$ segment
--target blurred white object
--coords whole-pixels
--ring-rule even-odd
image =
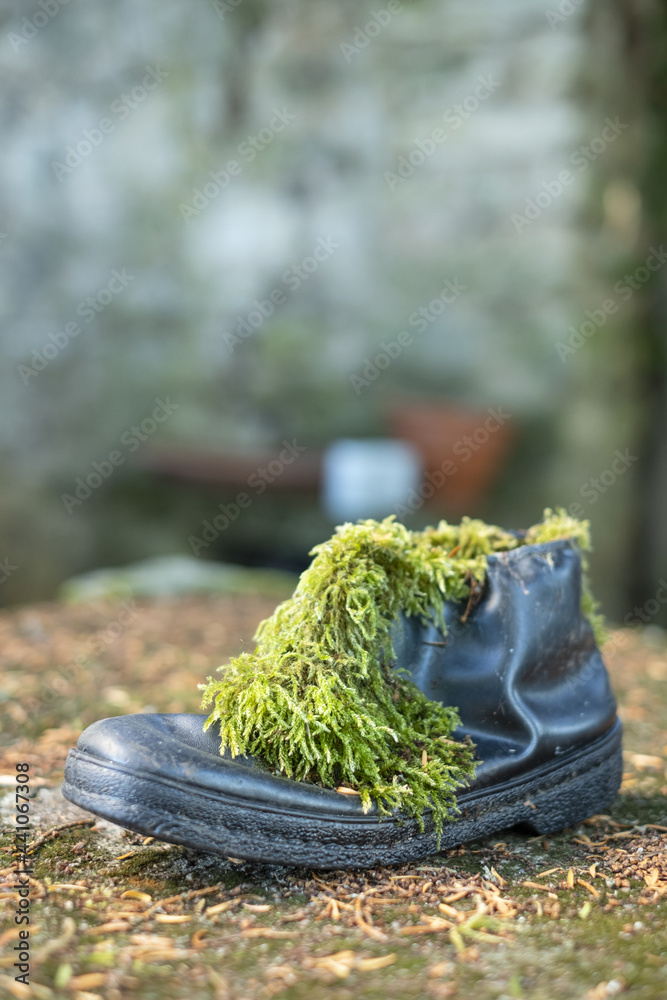
[[[327,516],[334,522],[355,521],[361,518],[381,518],[394,512],[397,506],[405,503],[411,491],[419,488],[422,476],[422,460],[416,449],[405,442],[388,439],[341,439],[328,447],[323,454],[322,481],[322,503]]]

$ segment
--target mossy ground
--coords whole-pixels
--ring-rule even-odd
[[[6,958],[11,950],[15,901],[0,885],[1,936],[0,995],[70,1000],[183,1000],[187,998],[313,1000],[390,1000],[457,997],[503,1000],[599,1000],[616,995],[641,1000],[661,1000],[667,993],[667,832],[653,828],[667,825],[667,644],[663,632],[613,632],[606,652],[625,727],[626,780],[608,816],[544,840],[511,831],[408,867],[362,872],[319,872],[245,864],[141,839],[104,823],[65,830],[37,850],[33,933],[32,992],[15,991]],[[113,642],[95,642],[118,617],[118,605],[71,608],[48,605],[0,613],[0,697],[4,711],[0,774],[13,776],[16,761],[30,761],[34,788],[34,837],[54,826],[89,817],[58,797],[64,757],[82,727],[100,717],[152,707],[161,711],[197,711],[197,682],[225,658],[248,646],[256,623],[272,611],[272,601],[220,598],[137,605],[135,616]],[[494,881],[500,900],[512,900],[511,915],[494,915],[498,923],[463,932],[461,952],[446,925],[424,934],[403,933],[408,927],[450,917],[437,902],[455,894],[451,885],[469,886],[469,894],[450,904],[463,928]],[[405,893],[395,905],[368,904],[388,886],[402,886]],[[11,821],[13,797],[0,800],[4,833]],[[86,667],[68,677],[61,668],[84,656]],[[394,956],[389,965],[374,970],[368,959]],[[210,915],[205,910],[221,903],[229,905]],[[164,917],[188,917],[184,922],[164,922]],[[576,878],[593,885],[597,897]]]

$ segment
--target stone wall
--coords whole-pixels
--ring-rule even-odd
[[[191,5],[113,0],[100,7],[46,0],[42,5],[8,2],[3,9],[0,78],[3,87],[0,193],[4,367],[0,397],[3,478],[0,519],[12,573],[3,588],[8,601],[49,594],[58,581],[83,567],[187,549],[187,536],[213,502],[210,497],[153,483],[136,465],[156,442],[229,450],[271,450],[292,435],[314,450],[338,436],[380,434],[395,399],[438,398],[480,407],[505,406],[520,430],[514,458],[486,513],[512,524],[536,521],[545,503],[582,503],[581,488],[635,441],[635,405],[621,378],[623,413],[618,390],[633,302],[590,338],[579,329],[607,297],[620,261],[639,253],[631,166],[639,126],[616,108],[596,67],[614,53],[619,28],[592,20],[585,4],[546,5],[542,0],[405,0],[373,5],[319,0],[219,0]],[[615,613],[624,609],[619,585],[628,533],[619,528],[631,504],[631,472],[595,503],[582,500],[599,539],[598,577]],[[61,496],[106,461],[113,471],[83,503],[68,506]],[[367,364],[404,330],[412,341],[378,378]],[[322,523],[312,511],[298,513],[305,545],[316,538]],[[168,413],[143,440],[130,429],[153,416]],[[612,352],[595,347],[607,334],[621,345]],[[567,353],[573,325],[579,347]]]

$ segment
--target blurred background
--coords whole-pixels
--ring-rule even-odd
[[[179,582],[204,579],[219,563],[294,572],[308,564],[308,550],[344,519],[394,513],[412,528],[468,513],[510,527],[528,526],[559,504],[593,523],[593,585],[612,621],[667,623],[667,247],[666,13],[657,0],[504,0],[379,0],[374,5],[351,0],[201,0],[186,7],[169,0],[84,5],[82,0],[5,0],[1,18],[0,260],[3,363],[0,397],[0,599],[4,605],[46,599],[78,573],[151,561],[142,571]]]

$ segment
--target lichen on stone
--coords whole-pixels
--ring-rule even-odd
[[[442,521],[436,527],[413,532],[390,517],[380,522],[367,520],[337,528],[332,538],[312,549],[313,561],[301,577],[295,593],[257,628],[255,652],[242,654],[223,667],[221,678],[203,685],[203,706],[214,705],[205,727],[220,723],[221,752],[256,755],[278,774],[328,787],[348,786],[358,792],[365,812],[375,803],[381,817],[396,810],[415,818],[423,831],[425,813],[430,810],[437,835],[456,812],[456,790],[475,774],[474,745],[450,739],[460,721],[456,708],[430,700],[395,666],[391,632],[401,613],[435,624],[446,634],[443,605],[446,600],[461,604],[462,614],[481,592],[489,555],[559,538],[573,538],[584,552],[590,549],[588,522],[580,522],[559,511],[546,510],[543,522],[528,530],[523,537],[466,517],[458,526]],[[594,617],[595,606],[586,585],[581,608]]]

